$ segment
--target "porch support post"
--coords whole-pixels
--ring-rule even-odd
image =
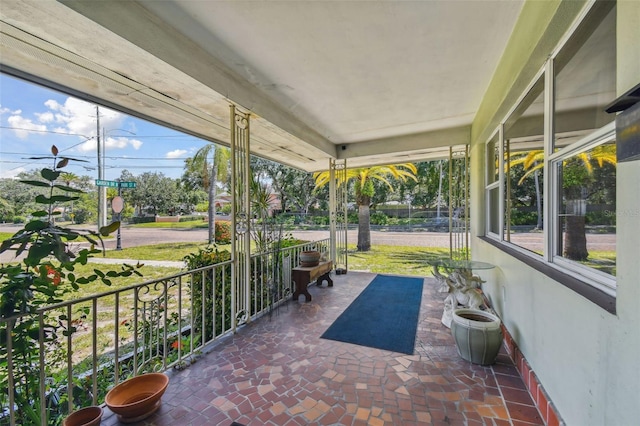
[[[465,145],[464,151],[458,151],[454,152],[452,147],[449,147],[449,225],[450,258],[454,259],[469,260],[469,175],[469,146]]]
[[[337,162],[333,159],[330,159],[330,179],[329,183],[330,207],[330,256],[336,269],[340,268],[346,272],[348,270],[347,257],[347,203],[346,180],[346,159]]]
[[[231,175],[232,211],[232,259],[233,263],[231,275],[232,283],[232,291],[231,295],[233,330],[250,320],[250,291],[251,287],[250,236],[251,217],[250,206],[250,184],[251,180],[250,167],[250,125],[249,114],[240,111],[232,104],[230,108],[230,133],[231,165],[232,171]]]

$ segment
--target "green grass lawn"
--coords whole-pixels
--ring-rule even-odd
[[[182,261],[186,255],[197,252],[199,248],[205,248],[207,244],[192,242],[186,242],[182,243],[159,244],[126,248],[119,250],[110,250],[106,251],[105,257],[109,258],[122,259],[153,260],[176,261]],[[218,245],[219,250],[229,250],[231,245]]]
[[[357,252],[354,245],[349,245],[348,250],[348,270],[354,270],[403,275],[431,276],[431,267],[427,264],[429,260],[448,257],[449,248],[425,248],[405,246],[373,246],[369,252]],[[204,248],[207,244],[197,243],[174,243],[170,244],[160,244],[128,248],[118,251],[112,250],[106,251],[106,257],[143,260],[159,260],[182,261],[185,255],[196,252],[199,248]],[[230,245],[218,245],[220,250],[230,250]]]
[[[367,271],[378,273],[401,275],[431,276],[431,268],[427,262],[440,258],[448,258],[449,254],[449,248],[430,248],[403,246],[392,246],[374,245],[369,252],[360,252],[356,251],[355,245],[348,245],[348,271]]]
[[[195,221],[173,222],[154,222],[134,224],[128,226],[139,228],[203,228],[208,229],[208,220],[193,220]]]

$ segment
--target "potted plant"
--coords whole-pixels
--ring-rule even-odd
[[[90,256],[104,251],[103,238],[118,229],[120,222],[115,222],[96,231],[65,228],[58,225],[54,220],[59,213],[54,208],[61,203],[77,200],[80,190],[60,183],[61,169],[67,166],[70,161],[85,161],[60,156],[57,148],[52,145],[51,156],[31,158],[36,160],[48,159],[52,160],[52,167],[40,170],[41,180],[30,180],[21,182],[43,189],[42,193],[36,196],[34,201],[43,207],[31,214],[32,219],[13,235],[0,244],[0,252],[15,251],[16,262],[0,265],[0,334],[2,341],[0,345],[0,371],[8,371],[11,362],[12,377],[4,380],[10,380],[14,405],[8,404],[9,395],[0,395],[0,402],[3,407],[9,406],[10,414],[14,415],[18,424],[57,424],[64,408],[55,404],[51,397],[55,389],[65,387],[65,383],[45,383],[47,400],[41,401],[40,364],[32,361],[39,359],[41,342],[45,353],[49,354],[44,367],[49,377],[57,363],[65,363],[66,351],[60,343],[59,333],[66,335],[76,332],[74,327],[65,327],[67,317],[63,314],[45,314],[39,319],[38,308],[63,301],[63,297],[66,293],[78,290],[80,286],[98,280],[110,286],[113,278],[142,274],[136,270],[138,266],[122,265],[120,269],[104,272],[96,268],[91,275],[82,276],[75,271],[75,266],[86,264]],[[91,247],[75,251],[69,246],[69,241],[85,240]],[[47,405],[46,418],[41,418],[41,405]],[[10,353],[6,340],[10,330],[12,344]]]

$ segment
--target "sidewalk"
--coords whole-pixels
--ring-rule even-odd
[[[89,258],[89,263],[108,264],[120,264],[127,263],[125,264],[135,265],[139,263],[150,266],[183,268],[186,264],[182,261],[168,261],[146,260],[124,259],[97,257]]]

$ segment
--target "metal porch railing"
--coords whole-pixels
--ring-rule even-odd
[[[103,404],[105,395],[113,386],[126,379],[143,373],[185,368],[203,351],[234,329],[235,315],[231,301],[233,289],[231,274],[232,261],[227,261],[197,269],[41,308],[34,314],[0,320],[0,390],[0,425],[54,424],[69,413],[85,406]],[[251,278],[246,285],[251,296],[250,319],[254,320],[272,312],[291,297],[291,267],[298,264],[300,252],[307,250],[329,251],[329,239],[284,248],[278,251],[251,255]],[[20,355],[23,342],[13,341],[12,331],[26,321],[34,322],[37,335],[31,336],[39,354],[26,359]],[[64,331],[55,339],[51,338],[44,326],[52,320],[57,321]]]

